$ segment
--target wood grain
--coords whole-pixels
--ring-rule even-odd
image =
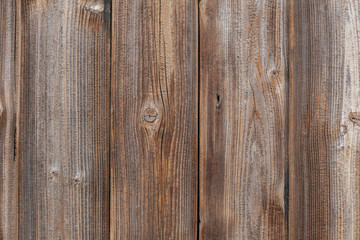
[[[286,110],[287,91],[286,74],[286,36],[285,1],[281,0],[238,1],[204,0],[200,2],[200,167],[200,239],[285,239],[286,229],[286,212],[284,196],[286,169]]]
[[[15,138],[16,100],[15,53],[15,1],[0,0],[0,87],[0,239],[18,239],[18,210],[17,206],[18,192],[18,181],[17,177],[18,163],[15,157]]]
[[[290,8],[290,23],[289,27],[290,37],[290,86],[289,104],[290,134],[289,143],[290,165],[290,239],[360,239],[360,138],[359,118],[360,112],[359,46],[360,2],[347,0],[329,0],[325,1],[307,0],[292,1]]]
[[[20,33],[17,37],[21,42],[21,76],[19,122],[17,155],[20,167],[19,206],[19,239],[109,239],[109,202],[110,125],[110,35],[109,2],[100,0],[89,1],[83,0],[25,0],[19,2],[18,10],[19,18],[17,25]]]
[[[111,239],[196,239],[197,213],[197,147],[198,117],[197,38],[197,2],[192,0],[163,1],[159,0],[112,0],[112,7],[112,110],[111,195]]]

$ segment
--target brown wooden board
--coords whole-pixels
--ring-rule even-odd
[[[289,211],[290,239],[360,239],[360,140],[360,131],[359,124],[360,120],[359,43],[359,9],[360,5],[358,1],[336,0],[319,1],[314,0],[291,1],[289,14],[290,64],[289,126],[290,186],[290,207]]]
[[[16,11],[15,1],[0,0],[0,239],[18,239],[18,210],[17,206],[18,192],[18,180],[17,178],[18,162],[15,158],[16,110],[16,94],[15,59],[15,17]]]
[[[198,161],[197,157],[198,139],[198,112],[197,17],[197,2],[192,0],[161,1],[157,0],[112,0],[112,67],[111,96],[112,100],[111,191],[111,239],[196,239],[197,219],[197,185]]]
[[[235,240],[241,239],[360,239],[360,46],[360,2],[345,0],[200,0],[13,0],[0,0],[0,239],[173,239]]]
[[[110,125],[110,35],[109,2],[100,0],[89,1],[81,0],[25,0],[17,2],[19,18],[16,26],[19,32],[17,36],[21,43],[20,82],[20,107],[17,115],[19,123],[18,129],[17,156],[19,160],[19,239],[109,239],[109,213]]]
[[[233,0],[202,0],[200,4],[200,172],[200,239],[285,239],[286,231],[286,212],[284,192],[285,187],[287,162],[286,153],[286,120],[287,104],[286,59],[286,8],[284,0],[262,0],[258,1],[248,0],[243,1]]]

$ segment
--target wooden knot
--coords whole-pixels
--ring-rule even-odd
[[[50,171],[50,176],[52,177],[56,177],[59,173],[60,172],[58,168],[56,167],[52,167]]]
[[[359,125],[360,125],[360,113],[358,112],[350,112],[349,117],[349,118],[354,124]]]
[[[270,77],[273,78],[278,78],[279,76],[279,70],[275,69],[271,69],[273,70],[270,70]]]
[[[348,131],[348,126],[344,124],[342,124],[341,127],[341,132],[342,134],[346,134]]]
[[[149,123],[150,123],[154,122],[157,118],[158,117],[158,113],[156,109],[151,107],[147,108],[144,112],[144,120]]]
[[[103,3],[90,3],[86,5],[85,4],[85,8],[86,10],[95,14],[99,14],[103,12],[104,11],[104,7]]]

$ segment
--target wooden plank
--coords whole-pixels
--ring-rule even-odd
[[[20,166],[19,199],[20,204],[19,239],[109,239],[110,167],[110,40],[109,2],[100,0],[89,1],[81,0],[29,0],[20,2],[18,9],[20,17],[17,27],[21,33],[21,67],[21,82],[19,120],[19,139],[17,152]]]
[[[111,185],[111,239],[196,239],[197,211],[197,149],[198,115],[197,40],[197,2],[192,0],[163,1],[159,0],[112,0],[112,84],[111,88],[112,108]]]
[[[235,0],[205,0],[200,2],[200,170],[200,239],[285,239],[286,231],[286,211],[284,194],[286,170],[286,106],[287,94],[286,71],[285,12],[286,8],[284,0],[239,1]]]
[[[15,120],[16,98],[15,93],[16,89],[15,76],[15,1],[0,0],[0,87],[0,204],[0,239],[18,239],[18,210],[17,206],[18,192],[18,186],[17,175],[18,165],[15,156]]]
[[[313,0],[292,1],[290,12],[290,71],[290,93],[289,97],[290,115],[290,139],[289,143],[290,163],[290,229],[289,234],[291,239],[360,239],[360,140],[360,130],[359,126],[360,112],[359,45],[360,1],[338,0],[317,1]]]

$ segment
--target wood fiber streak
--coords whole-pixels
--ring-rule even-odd
[[[18,163],[15,157],[15,138],[16,100],[15,93],[16,89],[15,78],[15,7],[15,1],[0,0],[0,239],[18,239],[18,210],[17,206],[18,192],[18,182],[17,175]]]
[[[286,213],[284,197],[284,188],[287,164],[286,157],[286,101],[287,97],[286,68],[286,52],[285,35],[286,25],[284,0],[246,0],[242,1],[232,0],[201,0],[200,5],[200,174],[200,239],[286,239]]]
[[[107,1],[63,0],[19,0],[19,22],[17,23],[20,33],[17,37],[21,39],[21,76],[19,122],[18,132],[19,136],[17,151],[20,166],[19,207],[19,239],[109,239],[110,167],[110,39],[110,21],[106,21],[106,12],[109,7]]]
[[[196,239],[197,219],[197,146],[198,119],[197,36],[197,2],[192,0],[176,0],[172,1],[156,0],[112,0],[112,7],[112,107],[111,186],[111,239]]]
[[[290,115],[289,131],[290,200],[289,218],[290,228],[289,233],[290,239],[360,239],[360,125],[360,84],[359,73],[360,67],[359,38],[360,14],[360,2],[356,0],[329,0],[325,1],[309,0],[292,1],[290,9],[290,22],[289,26],[290,38],[289,103]]]

